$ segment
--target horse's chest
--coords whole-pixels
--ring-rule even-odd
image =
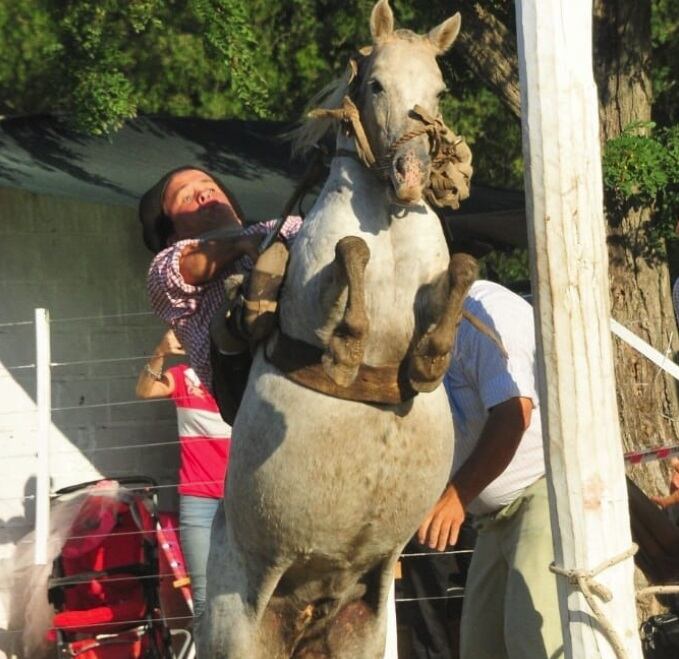
[[[449,258],[445,241],[438,219],[431,211],[397,215],[377,204],[350,205],[347,198],[340,193],[327,197],[302,230],[295,243],[281,306],[282,325],[285,332],[312,343],[326,344],[328,337],[342,320],[349,291],[339,272],[336,257],[336,245],[346,236],[356,236],[363,240],[369,251],[369,259],[361,275],[360,296],[371,328],[366,341],[366,359],[368,363],[399,361],[410,346],[420,318],[425,317],[429,298],[426,292],[446,270]]]

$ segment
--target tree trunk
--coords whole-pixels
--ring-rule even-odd
[[[667,258],[655,256],[649,244],[650,208],[615,209],[607,207],[606,211],[612,317],[673,360],[679,348],[679,342],[672,304]],[[599,91],[601,143],[616,136],[631,122],[650,120],[652,99],[649,74],[651,51],[650,28],[650,0],[594,0],[594,73]],[[624,450],[634,450],[679,442],[679,402],[676,383],[645,358],[616,338],[614,344],[617,392]],[[515,85],[507,78],[517,70],[516,53],[508,54],[511,43],[504,29],[495,39],[459,39],[458,49],[471,69],[488,68],[486,74],[481,76],[510,108],[515,107]],[[633,468],[630,475],[647,494],[666,493],[668,471],[664,463],[653,462]],[[461,3],[464,19],[471,24],[474,35],[480,29],[492,30],[498,16],[488,16],[492,9],[480,10],[478,1],[466,0]],[[512,56],[511,64],[504,61]]]
[[[607,223],[612,317],[673,360],[679,346],[676,323],[672,306],[667,258],[656,256],[649,243],[650,208],[607,209],[607,210]],[[595,49],[594,67],[600,98],[600,125],[602,142],[617,136],[630,122],[650,120],[652,96],[649,74],[651,49],[650,28],[650,2],[646,0],[594,0]],[[677,412],[679,408],[676,382],[645,358],[617,338],[614,343],[618,399],[623,444],[626,451],[676,442],[679,428]],[[642,467],[635,467],[630,475],[648,495],[667,490],[667,469],[660,463],[649,463]]]
[[[504,25],[498,16],[480,2],[475,2],[461,7],[463,28],[458,39],[459,48],[464,51],[466,64],[486,85],[495,90],[500,90],[499,97],[512,113],[520,117],[520,97],[516,34]]]

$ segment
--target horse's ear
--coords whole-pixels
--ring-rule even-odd
[[[372,38],[375,43],[386,38],[391,35],[394,29],[394,18],[392,10],[389,5],[388,0],[379,0],[373,8],[370,20],[370,27]]]
[[[428,38],[436,50],[438,55],[445,53],[453,44],[459,33],[461,22],[461,17],[459,12],[454,15],[433,29],[428,34]]]

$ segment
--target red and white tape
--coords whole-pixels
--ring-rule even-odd
[[[679,456],[679,445],[672,445],[674,446],[669,446],[630,452],[624,454],[625,462],[635,465],[647,462],[666,459],[670,457]]]

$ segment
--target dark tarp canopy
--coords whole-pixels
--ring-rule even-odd
[[[135,206],[141,195],[166,171],[184,164],[195,165],[220,175],[228,187],[234,191],[249,221],[273,218],[280,214],[296,182],[304,171],[304,164],[291,162],[288,144],[281,136],[289,126],[264,121],[214,120],[187,118],[140,118],[128,121],[122,129],[109,137],[86,136],[73,132],[52,117],[35,116],[0,120],[0,186],[18,188],[37,193],[63,196],[98,203]],[[522,246],[526,244],[523,192],[496,189],[473,184],[471,197],[463,203],[460,211],[445,213],[447,227],[458,242],[480,252],[493,247]],[[310,199],[303,206],[309,207]]]

